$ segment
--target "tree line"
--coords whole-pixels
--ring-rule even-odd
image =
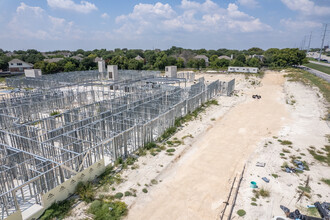
[[[94,61],[96,57],[102,58],[109,65],[118,65],[118,69],[147,70],[164,70],[165,66],[171,65],[175,65],[179,68],[193,68],[198,69],[208,67],[204,59],[195,59],[195,55],[205,55],[209,59],[208,68],[215,69],[224,69],[230,66],[270,67],[286,67],[294,65],[300,65],[306,61],[305,51],[302,51],[296,48],[290,48],[282,49],[272,48],[264,51],[260,48],[254,47],[247,50],[232,50],[228,49],[208,50],[204,49],[194,50],[174,46],[169,49],[163,51],[159,50],[121,49],[108,50],[104,49],[98,49],[87,51],[81,49],[74,51],[54,51],[43,53],[33,49],[24,51],[20,50],[12,52],[12,55],[8,56],[8,51],[0,50],[0,69],[4,70],[8,69],[8,63],[12,58],[17,58],[26,62],[33,64],[35,68],[41,69],[44,74],[60,72],[75,71],[79,71],[97,69],[97,63]],[[64,58],[57,62],[49,62],[43,60],[46,58],[55,58]],[[219,56],[225,56],[229,57],[233,56],[233,59],[219,59]],[[71,57],[64,57],[63,52],[69,53]],[[83,59],[79,60],[72,57],[78,55]],[[139,56],[143,59],[134,59]]]

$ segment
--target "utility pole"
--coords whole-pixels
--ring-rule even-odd
[[[308,54],[310,50],[310,47],[312,36],[312,30],[309,38],[309,42],[307,52]]]
[[[320,62],[321,57],[324,44],[325,37],[327,29],[327,24],[325,24],[325,27],[323,36],[321,45],[319,58],[318,61]]]

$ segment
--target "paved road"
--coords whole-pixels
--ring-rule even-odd
[[[314,61],[308,61],[311,63],[317,64],[325,66],[330,67],[330,63],[325,63]]]
[[[312,69],[308,67],[304,66],[300,66],[300,68],[301,68],[316,76],[321,78],[325,80],[330,83],[330,75],[314,69]]]

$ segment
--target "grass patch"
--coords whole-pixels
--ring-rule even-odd
[[[309,64],[305,64],[303,65],[313,69],[329,74],[330,74],[330,67],[326,66],[313,63],[307,63]]]
[[[260,195],[263,197],[269,197],[270,196],[270,192],[267,190],[263,188],[262,187],[259,191]]]
[[[257,199],[253,197],[253,198],[250,199],[254,202],[258,201],[257,200]]]
[[[290,153],[290,150],[286,149],[282,149],[282,152],[285,153]]]
[[[120,220],[122,217],[127,215],[128,211],[127,206],[124,202],[118,201],[112,202],[100,200],[95,200],[91,205],[89,209],[88,208],[88,212],[94,215],[93,219],[98,220]]]
[[[291,68],[286,70],[290,73],[285,76],[290,78],[290,81],[299,81],[307,85],[310,85],[318,87],[326,100],[329,102],[330,102],[330,84],[326,81],[306,71],[298,69]]]
[[[302,186],[298,186],[298,189],[306,193],[310,193],[311,192],[311,188],[308,186],[304,187]]]
[[[324,149],[325,152],[326,150],[326,155],[320,154],[318,154],[316,150],[310,147],[308,150],[308,152],[312,155],[314,159],[319,161],[323,163],[326,163],[329,167],[330,165],[330,146],[328,145],[326,145]]]
[[[330,179],[328,179],[322,178],[321,181],[325,183],[329,186],[330,186]]]
[[[242,217],[243,216],[246,214],[246,211],[242,209],[241,209],[237,211],[237,214]]]
[[[159,183],[158,182],[156,179],[152,179],[151,182],[151,184],[155,185]]]
[[[281,143],[281,145],[292,145],[292,142],[288,140],[282,140]]]
[[[308,215],[314,217],[321,217],[319,214],[319,213],[316,207],[312,207],[314,208],[307,208]]]
[[[63,200],[65,201],[58,202],[53,204],[46,210],[45,211],[40,218],[40,220],[62,219],[64,219],[69,213],[72,208],[73,203],[74,205],[74,200]]]
[[[251,204],[252,206],[256,206],[258,205],[254,202],[252,202]]]
[[[56,116],[60,114],[60,112],[58,111],[54,111],[50,113],[50,116]]]
[[[278,178],[279,176],[276,174],[271,174],[274,178]]]
[[[173,148],[169,148],[171,149],[167,149],[166,152],[171,153],[171,152],[175,152],[175,149]]]

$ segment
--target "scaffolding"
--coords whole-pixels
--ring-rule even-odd
[[[38,78],[18,78],[7,80],[7,85],[22,88],[37,88],[30,91],[20,91],[0,96],[0,205],[0,219],[4,219],[17,211],[23,211],[35,204],[43,205],[41,196],[58,186],[99,161],[104,160],[106,165],[113,163],[118,158],[126,158],[148,142],[154,141],[163,134],[165,130],[173,126],[176,118],[183,117],[217,95],[222,91],[222,82],[215,81],[207,85],[202,77],[197,83],[189,87],[178,86],[178,82],[186,82],[182,79],[159,77],[159,72],[137,71],[120,71],[120,80],[115,82],[107,80],[104,74],[91,71],[86,71],[73,77],[74,73],[64,73]]]

